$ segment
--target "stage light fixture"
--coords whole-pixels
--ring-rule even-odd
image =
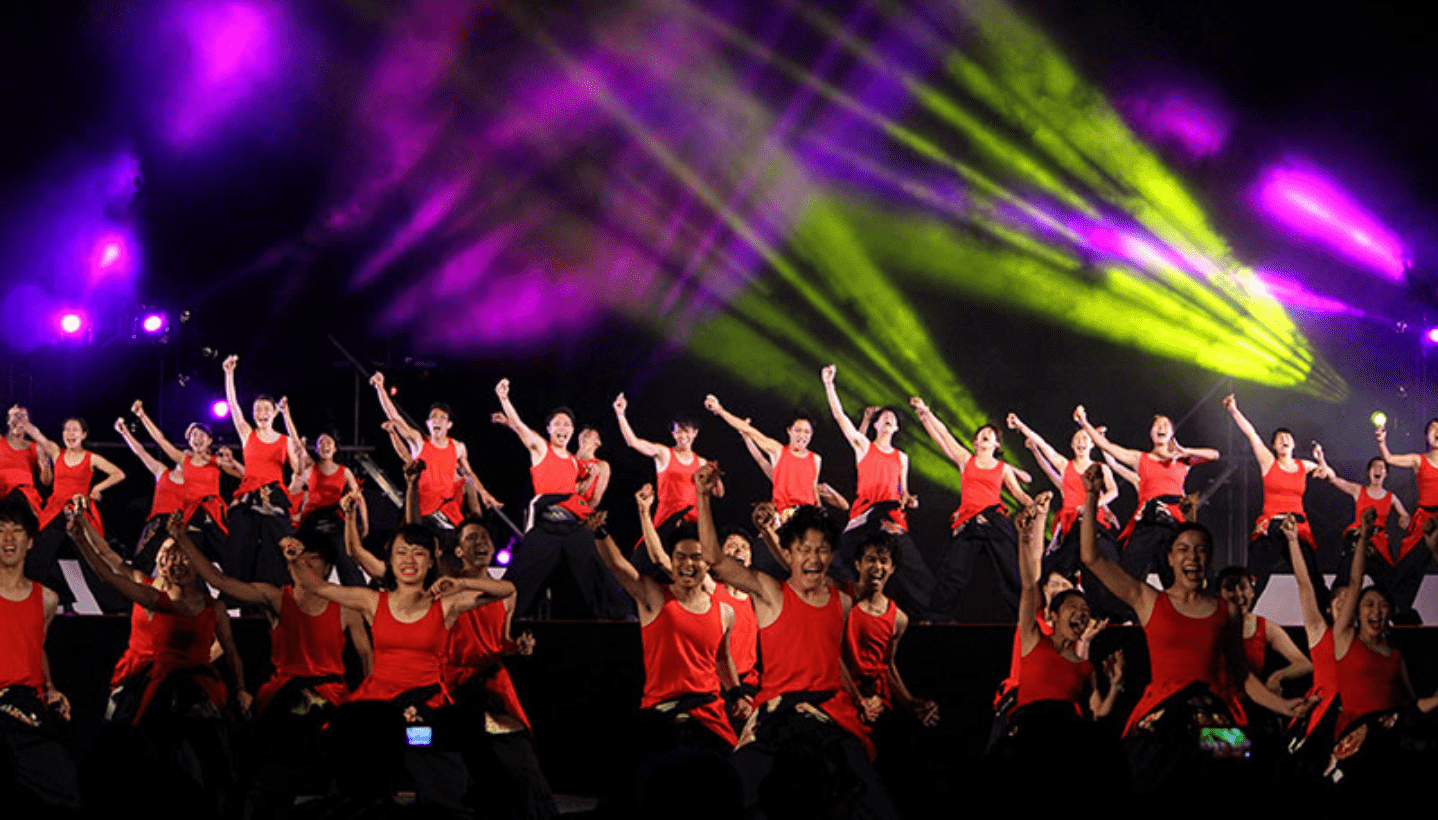
[[[78,312],[68,311],[59,316],[59,327],[64,333],[73,335],[79,332],[83,326],[83,318]]]
[[[1374,411],[1370,417],[1372,423],[1377,429],[1386,426],[1387,418],[1386,414],[1381,411]]]
[[[144,316],[141,322],[141,327],[144,332],[150,334],[157,334],[163,331],[166,323],[164,314],[158,313],[151,313]]]
[[[212,402],[210,409],[211,415],[216,419],[223,419],[229,416],[229,407],[227,402],[223,400],[216,400]]]

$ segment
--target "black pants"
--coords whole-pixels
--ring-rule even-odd
[[[1434,555],[1421,541],[1395,564],[1371,555],[1366,562],[1366,571],[1376,585],[1388,592],[1394,599],[1394,620],[1398,623],[1415,624],[1419,622],[1413,605],[1427,569]],[[1348,582],[1351,571],[1353,550],[1356,544],[1356,531],[1350,531],[1340,552],[1340,564],[1335,584],[1344,585]]]
[[[1275,518],[1269,522],[1267,530],[1260,536],[1251,540],[1248,551],[1247,571],[1253,578],[1255,605],[1265,588],[1274,569],[1288,568],[1293,571],[1299,571],[1290,564],[1287,540],[1281,529],[1281,519]],[[1300,551],[1304,560],[1303,570],[1312,584],[1320,611],[1326,610],[1329,598],[1329,591],[1319,570],[1315,551],[1311,546],[1300,541]]]
[[[1134,611],[1109,591],[1094,573],[1088,571],[1081,563],[1080,546],[1080,521],[1076,519],[1070,531],[1063,533],[1056,549],[1044,556],[1040,576],[1041,582],[1051,571],[1058,571],[1070,578],[1081,572],[1083,590],[1092,612],[1097,618],[1108,618],[1115,623],[1138,622]],[[1114,532],[1111,528],[1101,525],[1095,528],[1095,544],[1100,554],[1117,564],[1122,562]]]
[[[896,550],[894,572],[885,591],[905,613],[920,614],[929,610],[935,587],[935,579],[908,532],[890,533]],[[867,530],[860,526],[842,533],[840,546],[831,566],[831,574],[840,581],[857,582],[858,576],[855,567],[860,543],[865,539]]]
[[[517,550],[505,575],[518,588],[514,616],[520,618],[533,617],[546,589],[551,589],[554,596],[554,614],[575,617],[594,617],[619,620],[633,617],[633,603],[624,594],[598,556],[593,533],[579,522],[563,523],[539,522],[532,527]],[[554,583],[560,579],[561,560],[572,578],[573,587]]]
[[[32,580],[50,588],[57,593],[62,604],[71,605],[76,599],[59,565],[61,554],[78,558],[77,548],[72,545],[64,516],[58,516],[40,533],[26,557],[25,574]],[[86,561],[80,560],[80,568],[86,584],[103,611],[109,613],[128,612],[131,603],[98,577]]]
[[[232,506],[228,515],[229,532],[226,544],[224,565],[226,573],[238,579],[250,582],[259,581],[281,587],[291,582],[286,563],[279,545],[281,539],[293,533],[288,513],[288,499],[277,483],[270,486],[270,504],[277,512],[270,514],[263,513],[257,506],[261,491],[254,491]]]
[[[991,508],[966,522],[953,534],[936,571],[936,583],[927,616],[928,620],[943,622],[952,621],[972,576],[975,563],[982,553],[992,562],[1006,608],[1001,617],[1012,622],[1016,617],[1020,584],[1017,560],[1017,535],[1011,520]]]
[[[1159,557],[1168,550],[1177,534],[1177,523],[1170,520],[1161,518],[1154,520],[1142,520],[1136,523],[1132,533],[1120,556],[1120,566],[1132,576],[1142,582],[1146,582],[1149,574],[1158,570]]]
[[[900,816],[859,740],[840,727],[792,711],[771,720],[784,724],[734,751],[733,764],[743,782],[745,817],[781,820],[798,817],[851,817],[860,820],[886,820]]]
[[[39,717],[39,725],[33,726],[5,715],[0,715],[0,802],[7,816],[21,817],[30,816],[62,817],[77,816],[81,803],[77,769],[65,735],[67,727],[53,723],[61,719],[41,704],[38,693],[27,687],[13,687],[3,691],[6,703],[17,701],[29,713]]]

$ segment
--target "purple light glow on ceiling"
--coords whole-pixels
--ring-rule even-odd
[[[1254,271],[1254,278],[1262,291],[1284,305],[1306,312],[1335,315],[1364,316],[1365,312],[1338,299],[1315,293],[1294,279],[1265,270]]]
[[[1409,256],[1400,239],[1333,179],[1312,166],[1295,160],[1288,160],[1268,169],[1260,179],[1255,192],[1256,204],[1262,211],[1294,233],[1315,240],[1348,260],[1380,274],[1395,282],[1402,282],[1409,263]]]
[[[239,106],[257,100],[280,80],[287,49],[287,22],[284,9],[276,3],[259,0],[225,0],[221,2],[176,2],[169,7],[168,27],[189,59],[180,63],[183,68],[171,87],[165,127],[166,138],[177,147],[191,147],[206,137]]]
[[[1176,145],[1192,158],[1202,158],[1218,153],[1226,142],[1231,129],[1230,119],[1218,105],[1205,99],[1206,95],[1193,91],[1166,89],[1128,98],[1122,106],[1129,120],[1137,129],[1153,138]]]

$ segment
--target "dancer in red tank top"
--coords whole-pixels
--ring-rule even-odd
[[[1162,781],[1170,777],[1199,776],[1204,754],[1196,745],[1195,703],[1202,714],[1198,726],[1235,726],[1231,681],[1242,681],[1242,690],[1256,703],[1281,714],[1296,715],[1304,704],[1301,699],[1285,700],[1269,691],[1255,676],[1240,667],[1238,631],[1241,613],[1206,591],[1206,578],[1213,545],[1207,529],[1196,523],[1181,526],[1161,565],[1173,576],[1167,588],[1161,591],[1134,577],[1096,551],[1093,531],[1098,497],[1103,491],[1101,473],[1096,464],[1084,475],[1088,496],[1081,524],[1081,553],[1085,566],[1136,612],[1149,648],[1152,679],[1130,717],[1126,731],[1136,786],[1143,791],[1175,785]],[[1188,761],[1170,769],[1166,764]]]
[[[579,483],[584,477],[576,459],[567,448],[575,430],[574,413],[566,407],[555,408],[546,419],[544,437],[525,425],[510,399],[510,382],[504,378],[494,388],[509,428],[515,432],[529,455],[533,494],[523,544],[516,552],[505,576],[513,580],[519,592],[515,610],[519,617],[531,617],[563,558],[578,585],[583,601],[568,601],[555,597],[556,614],[617,619],[632,617],[632,605],[601,562],[592,545],[593,537],[582,523],[592,510],[578,497]]]
[[[717,397],[711,394],[705,397],[705,407],[741,434],[747,445],[757,449],[761,457],[761,467],[773,484],[772,500],[780,518],[784,519],[799,505],[819,505],[821,492],[819,479],[822,458],[808,449],[814,433],[813,421],[805,412],[797,412],[787,428],[788,444],[784,445],[760,432],[748,420],[739,417],[724,408]]]
[[[1220,597],[1232,608],[1242,613],[1240,637],[1243,657],[1247,671],[1260,678],[1271,692],[1280,693],[1285,682],[1305,677],[1314,671],[1314,666],[1282,628],[1253,612],[1257,596],[1246,567],[1231,566],[1219,571],[1214,583]],[[1266,660],[1270,650],[1286,661],[1286,664],[1265,677]],[[1291,517],[1282,517],[1275,522],[1280,526],[1279,535],[1286,541],[1283,528],[1289,521],[1296,532],[1299,523]]]
[[[1294,458],[1295,438],[1291,430],[1279,427],[1271,435],[1271,451],[1251,423],[1238,407],[1235,396],[1229,394],[1223,402],[1236,424],[1248,440],[1261,472],[1264,492],[1264,506],[1254,526],[1248,552],[1248,573],[1252,576],[1255,601],[1261,596],[1273,570],[1287,563],[1286,540],[1279,529],[1283,516],[1293,516],[1298,524],[1300,539],[1308,546],[1310,551],[1303,568],[1319,591],[1321,603],[1326,599],[1325,587],[1317,563],[1317,550],[1303,501],[1308,475],[1320,479],[1327,478],[1326,468],[1316,461]]]
[[[1019,593],[1016,534],[1004,508],[1001,493],[1005,487],[1022,506],[1031,503],[1014,468],[998,459],[999,429],[991,424],[984,424],[974,432],[972,452],[963,446],[921,398],[915,397],[910,400],[927,433],[961,472],[961,503],[951,518],[952,533],[935,575],[937,580],[926,619],[936,621],[953,621],[972,574],[975,560],[983,553],[988,554],[996,570],[1007,611],[998,616],[1010,622],[1015,616]]]
[[[159,427],[147,414],[141,401],[136,399],[131,406],[131,410],[167,459],[178,467],[183,476],[184,492],[184,512],[192,534],[203,553],[213,561],[222,561],[228,536],[227,507],[221,495],[221,472],[238,478],[243,475],[243,468],[234,460],[229,448],[221,448],[212,454],[213,434],[207,425],[198,422],[190,424],[185,431],[186,450],[182,451],[168,440]],[[143,571],[153,567],[154,550],[137,555],[137,567]],[[164,541],[164,523],[155,528],[154,537]]]
[[[17,405],[10,408],[7,415],[7,433],[4,442],[0,442],[0,499],[17,492],[23,496],[37,518],[44,506],[35,484],[37,476],[40,484],[49,486],[53,479],[53,460],[48,454],[54,446],[29,419],[26,409]]]
[[[59,605],[59,594],[25,577],[24,563],[35,537],[35,520],[27,504],[18,498],[0,499],[0,625],[0,710],[0,766],[7,774],[7,796],[23,796],[38,806],[73,811],[81,806],[75,762],[62,739],[71,714],[68,700],[54,686],[44,645],[49,627]],[[26,803],[6,805],[11,811],[22,810]]]
[[[686,415],[680,414],[674,418],[670,430],[674,443],[672,447],[638,438],[627,419],[627,399],[621,392],[612,405],[621,431],[628,446],[654,461],[656,476],[657,505],[654,510],[654,526],[663,534],[668,526],[677,525],[677,517],[690,522],[696,521],[693,473],[707,462],[693,450],[693,444],[699,432],[699,423]],[[722,496],[722,481],[718,494]]]
[[[808,783],[769,797],[764,804],[769,816],[788,816],[801,810],[880,817],[897,817],[897,811],[871,765],[875,749],[858,710],[863,699],[844,670],[843,639],[849,598],[826,580],[833,553],[834,529],[818,507],[801,507],[780,528],[776,546],[790,567],[787,581],[753,570],[721,552],[712,518],[709,491],[715,479],[713,464],[696,473],[700,544],[718,579],[748,593],[755,606],[764,670],[756,711],[740,740],[733,762],[744,782],[746,809],[758,808],[763,784],[784,754],[834,754],[848,765],[842,789],[835,783]],[[860,806],[816,806],[802,795],[844,793],[839,799],[858,801]],[[877,718],[877,702],[864,703],[868,720]],[[788,737],[812,748],[801,749],[781,739]],[[799,802],[783,806],[785,799]]]
[[[165,540],[168,517],[173,513],[184,511],[186,489],[183,469],[178,463],[170,468],[149,453],[135,437],[124,419],[120,418],[115,421],[114,429],[155,480],[152,504],[136,547],[135,566],[143,571],[153,570],[154,558],[160,545]]]
[[[592,426],[583,426],[578,433],[578,447],[575,454],[581,470],[581,478],[578,484],[582,501],[592,509],[597,509],[601,505],[612,474],[612,468],[608,461],[598,457],[597,452],[602,445],[602,439],[599,430]]]
[[[1400,544],[1395,548],[1390,545],[1390,564],[1374,579],[1393,594],[1395,610],[1394,617],[1398,623],[1417,623],[1421,621],[1412,607],[1433,554],[1420,544],[1428,521],[1438,517],[1438,417],[1429,421],[1425,427],[1426,450],[1422,453],[1394,454],[1389,451],[1386,441],[1386,428],[1380,426],[1375,430],[1380,454],[1388,466],[1414,469],[1419,491],[1417,503]]]
[[[1391,566],[1393,557],[1388,536],[1391,513],[1397,514],[1397,531],[1407,530],[1410,517],[1401,500],[1384,486],[1388,468],[1381,455],[1370,459],[1365,468],[1366,484],[1351,482],[1337,475],[1325,459],[1323,448],[1315,441],[1314,446],[1315,459],[1327,470],[1325,474],[1330,483],[1354,499],[1355,511],[1353,522],[1346,528],[1339,554],[1339,563],[1334,585],[1340,586],[1349,584],[1348,573],[1352,563],[1352,552],[1357,541],[1364,510],[1373,509],[1376,515],[1375,529],[1370,539],[1375,555],[1382,563],[1368,568],[1370,573],[1382,574],[1383,569]]]
[[[853,583],[859,577],[854,574],[859,544],[872,534],[880,531],[889,534],[896,551],[892,595],[902,610],[915,613],[927,612],[934,589],[934,578],[909,533],[905,510],[918,506],[918,500],[908,490],[908,456],[894,445],[894,438],[899,428],[899,414],[893,407],[879,408],[873,413],[875,436],[872,441],[852,423],[845,412],[836,387],[836,366],[830,365],[821,372],[830,411],[853,451],[857,473],[855,497],[833,566],[833,574],[841,581]]]
[[[1316,592],[1306,574],[1295,575],[1304,622],[1306,642],[1313,669],[1313,683],[1304,698],[1314,704],[1308,711],[1291,722],[1286,731],[1287,747],[1294,760],[1293,770],[1311,779],[1316,778],[1327,765],[1339,711],[1337,707],[1338,687],[1337,672],[1333,649],[1333,632],[1318,601]],[[1304,547],[1299,540],[1296,522],[1286,519],[1280,524],[1290,552],[1290,560],[1299,560]],[[1344,596],[1354,594],[1351,587],[1336,580],[1329,594],[1330,605],[1335,611],[1342,606]],[[1315,453],[1322,463],[1321,450]]]
[[[298,484],[304,487],[303,505],[299,509],[296,527],[299,532],[310,532],[329,541],[336,557],[335,568],[342,585],[364,585],[368,580],[344,550],[345,518],[350,514],[341,503],[344,498],[352,499],[361,538],[367,537],[369,529],[368,508],[353,472],[335,460],[338,447],[334,434],[322,432],[315,440],[315,457],[299,475]]]
[[[86,513],[97,532],[105,533],[97,505],[102,493],[124,479],[123,471],[107,459],[84,448],[89,428],[83,419],[74,416],[65,421],[61,439],[63,447],[48,441],[40,447],[53,465],[54,483],[50,496],[38,517],[40,531],[27,562],[27,574],[60,594],[62,605],[74,603],[75,596],[59,567],[59,559],[68,539],[63,511],[67,503],[77,494],[91,498]],[[85,574],[88,584],[106,611],[119,612],[124,610],[126,602],[119,595],[111,595],[86,568]],[[91,486],[97,470],[105,477]]]
[[[1119,564],[1132,578],[1145,579],[1158,565],[1157,556],[1172,540],[1178,524],[1185,519],[1180,506],[1184,499],[1184,483],[1191,466],[1218,460],[1221,454],[1212,448],[1186,448],[1176,441],[1173,422],[1165,415],[1154,415],[1150,428],[1151,449],[1147,452],[1125,448],[1111,442],[1103,431],[1090,423],[1084,407],[1080,405],[1074,410],[1074,418],[1104,452],[1118,462],[1135,471],[1138,477],[1138,508],[1118,540],[1123,548]]]
[[[894,575],[896,547],[890,534],[881,531],[871,533],[860,543],[856,562],[857,578],[854,601],[849,611],[846,625],[845,642],[856,688],[866,701],[877,698],[880,711],[887,714],[898,708],[911,712],[921,725],[932,728],[939,721],[939,709],[933,701],[914,697],[905,684],[896,664],[899,644],[908,627],[909,618],[896,602],[885,595],[885,586]],[[874,704],[866,703],[866,710],[873,711]]]

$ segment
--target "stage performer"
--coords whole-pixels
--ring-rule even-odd
[[[225,725],[227,717],[248,712],[254,698],[246,691],[242,661],[231,634],[230,619],[223,603],[211,596],[182,549],[171,541],[162,546],[157,557],[157,576],[150,578],[125,564],[95,531],[84,511],[89,498],[76,495],[69,510],[70,532],[84,559],[100,577],[133,602],[129,645],[114,670],[106,719],[111,726],[109,741],[125,744],[104,757],[119,766],[107,774],[121,778],[143,771],[147,776],[165,778],[171,789],[182,783],[191,800],[205,801],[219,814],[224,812],[233,788],[233,772]],[[232,674],[229,687],[211,664],[212,648],[217,643]]]
[[[592,426],[583,426],[577,435],[578,445],[575,455],[584,476],[580,483],[580,496],[582,501],[592,509],[597,509],[601,504],[612,474],[611,466],[608,461],[598,457],[597,452],[602,445],[602,439],[598,429]]]
[[[7,415],[7,433],[4,446],[0,448],[0,498],[9,497],[13,492],[22,495],[38,520],[44,504],[36,486],[37,476],[40,484],[50,486],[53,480],[52,461],[47,454],[53,445],[30,420],[26,409],[17,405],[10,408]]]
[[[183,468],[177,462],[173,467],[169,467],[149,453],[136,438],[123,418],[115,420],[114,429],[155,480],[152,504],[135,549],[135,557],[131,563],[143,572],[153,571],[155,557],[160,546],[168,536],[167,525],[170,514],[183,511],[185,504],[185,485]]]
[[[1404,536],[1396,550],[1391,545],[1382,577],[1376,580],[1393,596],[1393,618],[1400,623],[1419,623],[1420,619],[1412,607],[1432,555],[1420,545],[1427,521],[1438,516],[1438,444],[1438,417],[1429,421],[1425,427],[1425,451],[1421,453],[1395,454],[1389,451],[1386,441],[1386,427],[1380,426],[1375,430],[1379,451],[1387,466],[1414,469],[1418,488],[1418,500]]]
[[[1292,516],[1298,525],[1299,536],[1308,548],[1303,567],[1319,596],[1321,606],[1326,604],[1327,593],[1317,561],[1317,548],[1303,503],[1308,477],[1326,478],[1326,471],[1318,462],[1294,458],[1295,440],[1292,430],[1277,428],[1271,436],[1272,451],[1263,441],[1254,427],[1238,407],[1235,395],[1229,394],[1223,401],[1234,422],[1247,438],[1261,470],[1264,494],[1264,506],[1255,524],[1248,551],[1248,574],[1252,577],[1254,603],[1261,596],[1274,568],[1287,562],[1286,539],[1279,530],[1283,516]],[[1296,573],[1299,567],[1289,567]]]
[[[71,417],[64,422],[61,439],[65,448],[47,440],[41,447],[53,466],[53,489],[39,516],[40,533],[27,560],[27,575],[57,592],[61,598],[61,605],[68,607],[74,603],[75,597],[59,566],[61,552],[68,538],[63,510],[74,495],[87,495],[90,499],[86,514],[96,531],[103,535],[104,531],[98,505],[103,492],[124,479],[125,473],[109,460],[84,448],[89,429],[83,418]],[[117,595],[107,595],[108,590],[82,561],[82,572],[105,612],[122,612],[125,608],[125,600]],[[92,485],[97,471],[105,477]]]
[[[252,407],[254,427],[247,421],[238,400],[235,382],[238,357],[232,354],[223,361],[229,415],[242,445],[244,475],[233,495],[229,513],[229,528],[224,565],[231,575],[245,581],[260,581],[282,587],[288,579],[279,545],[280,539],[292,533],[289,499],[285,491],[284,470],[286,463],[297,465],[302,459],[297,439],[274,430],[275,414],[287,412],[288,402],[282,397],[278,403],[266,394],[256,397]]]
[[[959,467],[961,474],[961,503],[951,517],[952,536],[941,558],[927,620],[951,622],[972,576],[975,559],[985,552],[993,564],[1007,608],[1004,618],[1011,620],[1016,614],[1019,591],[1017,559],[1017,537],[1001,498],[1002,489],[1006,487],[1022,506],[1031,503],[1014,468],[998,459],[999,431],[993,424],[984,424],[974,432],[972,453],[958,441],[921,398],[915,397],[910,401],[926,431],[943,452]]]
[[[1270,691],[1242,666],[1238,629],[1241,624],[1241,613],[1207,591],[1206,580],[1212,553],[1212,537],[1202,524],[1185,523],[1161,555],[1162,591],[1134,577],[1095,549],[1096,502],[1104,490],[1101,470],[1094,464],[1085,475],[1087,496],[1084,514],[1080,521],[1082,561],[1091,573],[1138,614],[1150,655],[1151,681],[1131,714],[1125,732],[1135,787],[1142,792],[1162,791],[1185,782],[1197,782],[1220,771],[1212,768],[1218,761],[1236,757],[1246,758],[1247,740],[1238,741],[1233,733],[1218,733],[1217,738],[1239,749],[1213,750],[1214,730],[1242,728],[1236,714],[1233,681],[1242,681],[1242,690],[1256,703],[1280,714],[1296,715],[1304,703],[1302,699],[1285,700]]]
[[[1009,428],[1020,432],[1043,470],[1060,490],[1062,502],[1053,530],[1053,535],[1043,561],[1044,577],[1055,571],[1068,578],[1076,578],[1081,568],[1078,549],[1078,519],[1084,507],[1085,494],[1082,476],[1093,462],[1093,440],[1083,429],[1076,430],[1070,438],[1071,457],[1065,457],[1023,422],[1016,414],[1010,413],[1006,421]],[[1105,489],[1099,503],[1100,520],[1096,532],[1099,550],[1112,560],[1118,561],[1119,554],[1116,538],[1118,530],[1117,520],[1107,506],[1119,493],[1111,470],[1106,464],[1103,468]],[[1085,579],[1084,594],[1099,617],[1124,622],[1133,621],[1133,613],[1095,579]]]
[[[1355,500],[1355,514],[1353,522],[1345,531],[1339,554],[1339,564],[1334,586],[1349,585],[1348,573],[1352,563],[1352,552],[1356,544],[1364,511],[1371,508],[1375,511],[1375,527],[1370,539],[1375,557],[1384,562],[1378,567],[1368,566],[1369,575],[1382,574],[1382,568],[1390,566],[1391,550],[1388,535],[1390,515],[1397,514],[1397,529],[1403,531],[1407,529],[1410,517],[1401,500],[1384,486],[1388,468],[1381,455],[1370,459],[1366,466],[1367,484],[1359,484],[1342,478],[1327,464],[1322,446],[1314,442],[1315,459],[1324,466],[1329,482]]]
[[[466,444],[448,435],[453,425],[453,415],[448,404],[436,403],[431,406],[426,421],[427,435],[423,435],[406,421],[390,397],[383,373],[376,372],[369,382],[375,387],[380,404],[390,425],[387,429],[406,443],[410,459],[421,459],[428,465],[420,484],[420,513],[442,531],[454,530],[464,518],[464,494],[461,482],[473,476],[477,491],[484,504],[493,507],[503,506],[485,488],[470,464]]]
[[[1289,724],[1285,734],[1288,754],[1283,767],[1299,781],[1315,781],[1327,766],[1340,710],[1337,702],[1339,691],[1338,675],[1334,651],[1334,634],[1323,609],[1319,606],[1317,593],[1305,572],[1294,576],[1298,587],[1308,650],[1313,670],[1313,682],[1305,697],[1312,706]],[[1280,525],[1290,552],[1290,560],[1301,560],[1301,550],[1306,549],[1300,542],[1297,523],[1285,518]],[[1337,610],[1346,606],[1345,597],[1354,594],[1353,586],[1336,580],[1329,592],[1329,617]]]
[[[825,817],[837,812],[867,817],[891,818],[899,815],[872,766],[875,748],[858,710],[862,700],[843,661],[844,630],[850,599],[827,580],[835,539],[834,528],[820,508],[807,505],[796,510],[781,527],[777,541],[791,573],[785,581],[749,568],[722,553],[712,519],[709,492],[715,479],[713,464],[696,473],[700,543],[717,579],[747,592],[755,605],[763,664],[762,690],[733,762],[744,782],[746,808],[752,812],[760,807],[761,794],[767,816],[793,816],[799,809]],[[787,767],[781,757],[813,755],[829,761],[830,768],[818,773],[825,782],[764,783]],[[868,720],[879,717],[876,700],[863,703]],[[826,803],[814,805],[814,795],[822,795]]]
[[[684,413],[674,417],[670,430],[674,443],[672,447],[638,438],[627,419],[627,398],[621,393],[614,401],[613,406],[620,429],[627,445],[655,462],[657,501],[653,514],[655,529],[663,535],[682,520],[692,522],[698,517],[694,509],[694,472],[707,462],[693,450],[693,444],[699,432],[699,424]],[[722,480],[717,494],[722,496]]]
[[[593,538],[582,522],[592,511],[577,495],[582,475],[576,458],[567,449],[575,427],[572,411],[563,407],[552,410],[545,421],[546,439],[525,425],[511,402],[509,379],[500,380],[495,389],[508,423],[529,453],[534,496],[530,505],[525,537],[506,574],[519,590],[515,611],[520,618],[532,616],[562,557],[566,562],[584,600],[583,609],[574,602],[555,601],[571,615],[617,619],[632,617],[632,610],[601,562],[592,545]]]
[[[1333,644],[1341,708],[1334,745],[1325,777],[1350,788],[1365,789],[1391,782],[1409,783],[1431,771],[1432,752],[1419,753],[1431,747],[1431,730],[1417,725],[1413,709],[1426,714],[1438,707],[1438,695],[1415,699],[1402,653],[1388,641],[1394,607],[1391,597],[1382,587],[1369,587],[1354,595],[1344,595],[1334,607]],[[1349,577],[1361,580],[1371,535],[1376,525],[1376,511],[1365,511]],[[1438,540],[1438,526],[1430,533],[1430,540]],[[1414,743],[1420,734],[1426,742]],[[1430,544],[1419,544],[1427,552]]]
[[[819,479],[823,458],[808,449],[814,433],[813,420],[804,411],[796,411],[787,428],[787,446],[759,432],[747,419],[740,418],[724,408],[717,397],[711,394],[706,396],[704,403],[707,409],[722,419],[763,453],[771,465],[769,476],[773,484],[772,501],[782,521],[796,508],[805,505],[819,505]]]
[[[0,631],[0,773],[0,801],[16,816],[66,816],[79,810],[81,802],[75,760],[63,741],[65,724],[71,719],[68,699],[54,687],[44,643],[60,601],[56,592],[24,576],[25,559],[34,542],[36,522],[28,504],[18,498],[0,498],[0,622],[5,625]]]
[[[341,583],[347,585],[362,585],[366,583],[366,577],[343,549],[346,512],[340,502],[347,496],[352,496],[361,538],[368,536],[369,524],[368,508],[353,472],[335,460],[338,447],[335,436],[327,432],[319,435],[315,440],[315,457],[301,475],[306,492],[300,509],[297,530],[301,532],[312,532],[328,540],[334,548],[335,568]]]
[[[136,399],[131,406],[131,410],[166,457],[179,467],[184,477],[184,512],[193,536],[204,554],[213,561],[224,559],[224,548],[228,535],[227,508],[221,496],[221,472],[238,477],[243,475],[243,470],[226,447],[212,453],[214,438],[209,426],[197,421],[186,428],[185,439],[188,449],[183,452],[169,442],[157,425],[147,414],[141,401]],[[153,551],[146,551],[149,543],[143,543],[135,565],[143,570],[153,566],[157,543]],[[161,542],[169,536],[160,535]]]
[[[1184,500],[1184,483],[1190,468],[1195,465],[1218,460],[1219,451],[1208,448],[1185,448],[1176,442],[1172,421],[1165,415],[1155,415],[1150,427],[1151,449],[1146,452],[1121,447],[1109,441],[1104,432],[1090,424],[1084,407],[1080,405],[1074,410],[1074,418],[1104,452],[1138,474],[1138,505],[1131,520],[1118,539],[1123,549],[1119,564],[1133,578],[1144,579],[1158,566],[1157,557],[1171,542],[1184,518],[1180,505]]]

